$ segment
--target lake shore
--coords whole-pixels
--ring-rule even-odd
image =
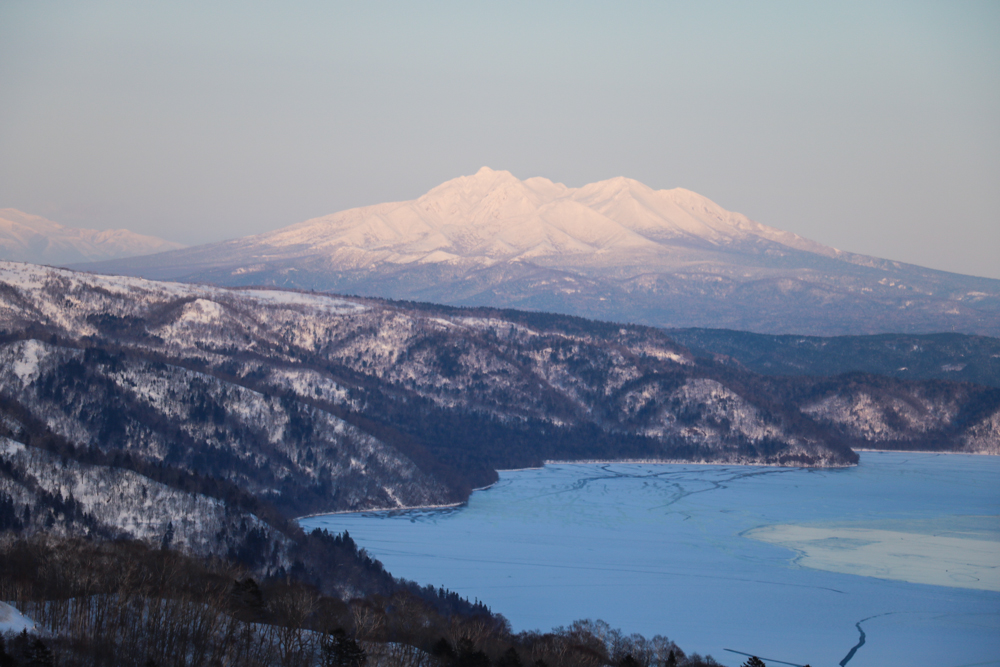
[[[551,628],[582,618],[600,618],[625,631],[668,635],[688,650],[711,654],[730,667],[744,662],[728,648],[797,664],[838,664],[858,642],[859,621],[868,637],[850,663],[898,667],[914,664],[976,664],[1000,654],[999,593],[975,569],[990,571],[990,561],[970,554],[970,546],[981,555],[1000,546],[1000,528],[995,489],[1000,487],[1000,458],[873,451],[862,455],[861,465],[843,469],[810,469],[679,462],[659,466],[650,462],[550,463],[543,468],[502,473],[500,482],[462,507],[353,513],[302,520],[303,528],[345,532],[395,575],[449,589],[470,599],[485,600],[518,631]],[[927,572],[891,578],[876,570],[880,557],[860,551],[869,570],[807,567],[803,556],[825,545],[830,552],[877,547],[898,557],[894,568],[951,558],[943,581],[929,581]],[[823,528],[824,534],[798,534],[807,548],[795,549],[746,536],[749,531],[776,526]],[[926,535],[947,538],[921,546]],[[883,531],[830,533],[825,529]]]
[[[542,466],[510,469],[498,469],[497,473],[535,471],[540,470],[549,465],[680,465],[703,466],[738,466],[768,468],[792,468],[843,469],[855,467],[859,464],[831,466],[787,466],[776,464],[710,461],[694,461],[679,459],[626,459],[622,460],[604,459],[590,459],[586,460],[545,460]],[[297,517],[293,521],[329,515],[344,515],[452,509],[466,505],[468,500],[452,503],[363,509],[359,510],[342,510],[313,513]],[[472,489],[472,492],[487,490],[495,486],[495,482],[483,487]]]

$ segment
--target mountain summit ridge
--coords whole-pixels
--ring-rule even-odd
[[[508,172],[482,167],[475,175],[455,178],[436,187],[415,200],[360,207],[308,220],[279,230],[250,237],[255,241],[279,247],[304,244],[317,248],[356,248],[370,252],[390,250],[392,263],[449,261],[462,257],[475,256],[514,259],[552,255],[581,254],[619,250],[658,252],[664,239],[681,239],[721,246],[755,237],[832,257],[842,253],[786,232],[757,223],[742,215],[727,211],[707,198],[687,189],[655,190],[633,179],[617,177],[573,189],[540,176],[521,181]]]
[[[460,305],[529,309],[657,326],[724,328],[766,333],[822,335],[953,331],[1000,336],[1000,280],[963,276],[839,250],[763,224],[723,208],[705,196],[685,189],[656,190],[634,179],[617,177],[574,188],[538,176],[521,181],[509,172],[482,167],[474,174],[449,180],[415,199],[348,209],[258,235],[131,260],[75,265],[92,271],[234,286],[266,285]]]
[[[139,234],[126,229],[98,230],[68,227],[39,216],[26,213],[13,208],[0,209],[0,258],[15,261],[24,261],[43,264],[62,264],[73,262],[106,260],[150,254],[183,248],[183,245],[156,237]]]

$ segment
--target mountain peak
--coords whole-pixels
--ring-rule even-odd
[[[183,248],[181,244],[150,236],[138,234],[125,229],[111,230],[98,230],[67,227],[42,217],[10,208],[0,209],[0,259],[46,264],[62,264],[85,261],[97,261],[145,255]]]
[[[522,183],[508,171],[497,171],[484,166],[472,175],[461,176],[447,181],[433,188],[424,195],[417,201],[438,198],[453,193],[459,193],[466,198],[485,196],[488,192],[497,188]]]
[[[465,186],[480,185],[489,187],[497,183],[521,182],[512,173],[506,170],[495,170],[483,165],[476,173],[470,175],[460,176],[445,182],[442,186],[450,184],[460,184]]]
[[[321,247],[343,258],[350,252],[349,265],[369,261],[369,253],[390,253],[392,263],[436,263],[488,258],[488,261],[588,256],[597,253],[677,255],[676,251],[663,244],[677,238],[711,247],[741,243],[754,238],[795,247],[800,239],[757,224],[736,213],[730,213],[707,198],[685,189],[655,190],[635,179],[619,176],[573,189],[538,176],[522,181],[508,171],[482,167],[476,173],[448,180],[415,200],[353,209],[295,225],[257,238],[273,246]]]
[[[539,176],[520,180],[508,171],[483,167],[473,174],[446,181],[417,199],[350,209],[260,235],[129,262],[85,265],[90,270],[233,285],[279,285],[464,305],[485,305],[552,311],[660,326],[693,326],[807,333],[958,330],[994,335],[1000,325],[1000,282],[954,276],[843,252],[764,225],[726,209],[701,194],[682,188],[657,190],[623,175],[575,188]]]

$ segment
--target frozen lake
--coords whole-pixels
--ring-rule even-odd
[[[330,515],[300,520],[304,528],[323,527],[336,532],[346,530],[397,576],[444,587],[483,601],[510,620],[515,629],[549,629],[582,618],[600,618],[628,633],[665,634],[686,650],[710,654],[725,665],[740,665],[748,653],[792,665],[871,667],[1000,665],[1000,457],[862,452],[859,467],[835,470],[718,466],[627,464],[549,465],[545,469],[504,472],[494,487],[474,493],[468,504],[455,509]]]

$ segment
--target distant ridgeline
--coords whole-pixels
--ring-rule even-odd
[[[721,329],[667,329],[667,335],[686,346],[697,355],[725,355],[752,372],[770,375],[810,375],[821,376],[857,372],[882,375],[911,380],[937,379],[967,382],[993,387],[1000,387],[1000,338],[949,333],[929,334],[890,334],[825,337],[790,335],[771,335]]]

